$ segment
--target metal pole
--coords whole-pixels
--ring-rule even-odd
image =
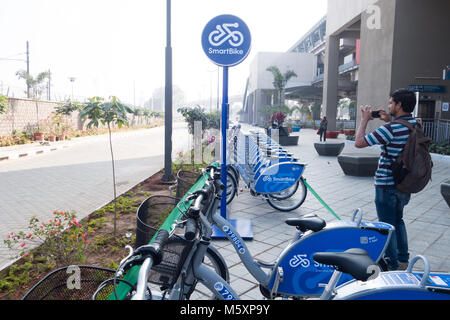
[[[51,72],[49,68],[48,74],[49,72],[48,79],[48,101],[51,101]]]
[[[166,76],[165,83],[165,165],[164,176],[162,177],[162,181],[167,182],[173,181],[175,179],[172,175],[172,161],[171,157],[172,153],[172,59],[171,36],[171,0],[166,0],[167,8],[167,24],[166,28],[167,36],[167,43],[165,53],[165,72]]]
[[[223,69],[223,87],[221,123],[221,131],[222,139],[221,137],[222,147],[221,175],[221,180],[225,187],[223,191],[221,202],[221,216],[226,219],[227,218],[226,207],[227,183],[227,147],[227,140],[228,114],[227,116],[228,108],[228,68],[226,65]]]
[[[27,40],[26,45],[26,54],[27,74],[30,75],[30,69],[29,64],[30,66],[29,55],[29,43]],[[27,98],[30,98],[30,85],[27,80]]]

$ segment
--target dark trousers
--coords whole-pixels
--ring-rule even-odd
[[[323,141],[326,142],[326,138],[327,130],[325,129],[320,129],[320,140],[321,142],[323,137]]]

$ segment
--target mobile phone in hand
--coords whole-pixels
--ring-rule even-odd
[[[371,115],[373,119],[374,118],[380,118],[380,111],[372,111]]]

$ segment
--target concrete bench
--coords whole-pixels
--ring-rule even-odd
[[[319,155],[324,156],[337,156],[341,153],[345,146],[345,143],[337,143],[321,142],[317,142],[319,143],[314,143],[314,146]]]
[[[294,146],[298,145],[299,136],[279,136],[279,144],[282,146]]]
[[[447,180],[441,184],[441,193],[443,197],[447,203],[450,208],[450,180]]]
[[[355,176],[374,176],[377,169],[378,165],[379,156],[374,154],[358,153],[350,153],[348,154],[343,154],[338,156],[338,161],[343,171],[346,175]]]

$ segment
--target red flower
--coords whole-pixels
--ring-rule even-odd
[[[24,242],[19,246],[23,247],[27,244]]]
[[[27,239],[31,238],[32,236],[31,232],[29,235],[28,233]]]

